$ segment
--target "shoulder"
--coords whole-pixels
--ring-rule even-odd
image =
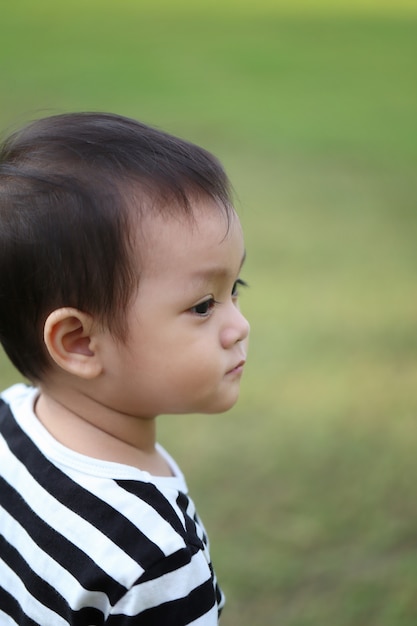
[[[0,420],[1,440],[7,442],[0,460],[0,474],[6,488],[0,492],[1,515],[6,541],[17,549],[26,563],[25,585],[32,585],[32,571],[37,571],[36,580],[45,594],[50,586],[71,606],[95,606],[118,625],[122,616],[132,616],[132,625],[141,613],[150,611],[158,624],[186,624],[192,607],[198,606],[199,614],[205,617],[201,624],[217,624],[217,611],[222,602],[210,562],[207,538],[195,510],[193,502],[181,488],[184,483],[181,476],[158,480],[130,468],[87,460],[62,449],[49,439],[32,417],[31,408],[37,391],[24,387],[1,394],[4,402]],[[171,618],[163,613],[168,608]]]
[[[159,558],[147,564],[142,574],[127,591],[111,611],[111,616],[146,614],[152,624],[180,626],[198,621],[201,626],[213,626],[218,624],[218,618],[224,603],[224,597],[217,583],[210,558],[207,538],[203,527],[197,515],[192,501],[187,495],[178,493],[174,503],[169,496],[164,503],[165,494],[157,494],[144,485],[139,489],[130,485],[142,502],[150,503],[148,498],[151,497],[152,507],[155,513],[152,535],[147,534],[147,541],[159,542]],[[171,526],[171,530],[166,529],[165,523]],[[143,491],[149,491],[146,496]],[[113,622],[109,619],[109,625]]]
[[[4,390],[0,394],[0,401],[5,404],[9,406],[11,410],[15,411],[19,411],[20,407],[25,404],[28,399],[36,397],[38,391],[35,387],[22,383],[17,383]]]

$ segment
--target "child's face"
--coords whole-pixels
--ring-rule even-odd
[[[125,345],[113,341],[107,359],[107,369],[110,397],[103,399],[131,416],[151,417],[162,413],[221,412],[231,408],[238,398],[240,382],[247,351],[249,325],[239,309],[236,285],[244,258],[244,243],[240,222],[235,214],[231,220],[228,232],[225,216],[215,207],[200,205],[195,209],[195,221],[180,218],[152,217],[145,225],[144,231],[137,244],[141,251],[139,289],[127,314],[127,339]]]

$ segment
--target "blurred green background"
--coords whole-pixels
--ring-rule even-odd
[[[417,202],[417,4],[405,1],[313,0],[204,1],[74,0],[70,3],[20,0],[2,5],[0,48],[0,121],[5,133],[34,117],[74,110],[107,110],[133,116],[204,145],[222,159],[236,188],[236,204],[246,232],[248,257],[243,276],[251,286],[242,295],[242,306],[252,324],[250,356],[238,405],[228,414],[217,416],[163,416],[160,421],[160,439],[179,460],[210,534],[217,572],[228,598],[222,626],[278,625],[283,626],[415,626],[417,622]],[[1,357],[1,388],[20,378]]]

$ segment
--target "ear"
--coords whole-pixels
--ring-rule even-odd
[[[44,326],[44,341],[50,356],[57,365],[65,371],[81,378],[88,379],[96,378],[102,372],[102,366],[99,358],[94,349],[94,342],[93,331],[94,327],[93,318],[89,315],[74,308],[64,307],[53,311],[48,317]]]

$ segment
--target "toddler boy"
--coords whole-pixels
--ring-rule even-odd
[[[201,148],[130,119],[110,114],[76,113],[37,120],[4,142],[0,155],[0,342],[12,362],[32,385],[18,384],[3,392],[0,402],[0,624],[16,626],[106,625],[203,626],[216,625],[224,600],[211,564],[207,537],[177,464],[156,441],[156,417],[161,414],[224,412],[236,402],[246,355],[249,327],[238,306],[239,275],[245,254],[241,226],[231,203],[227,177],[216,159]]]

